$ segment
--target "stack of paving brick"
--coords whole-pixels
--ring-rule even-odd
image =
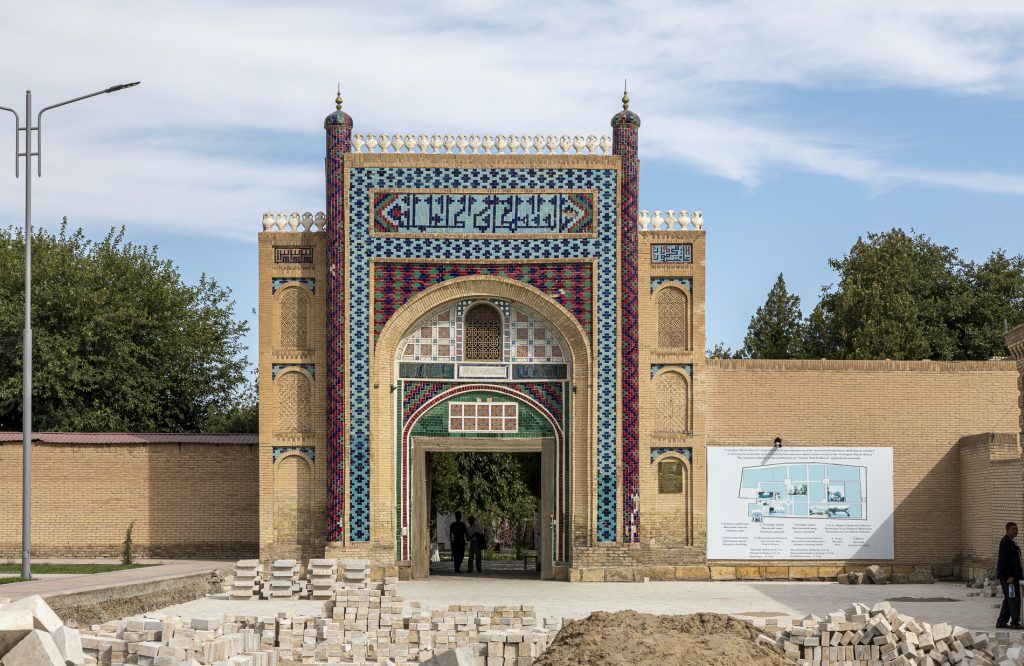
[[[248,617],[182,618],[157,618],[141,617],[115,621],[93,627],[92,635],[82,636],[86,664],[102,666],[121,664],[136,664],[140,666],[196,666],[200,664],[223,664],[227,666],[276,666],[278,657],[275,645],[266,646],[263,637],[268,626],[272,636],[276,635],[276,619]]]
[[[81,666],[86,663],[80,633],[75,629],[66,626],[41,597],[34,595],[12,602],[0,603],[0,661],[6,666]]]
[[[277,560],[272,563],[269,581],[264,584],[263,591],[264,598],[296,598],[302,587],[299,580],[299,564],[294,560]]]
[[[309,596],[313,599],[325,601],[334,598],[335,591],[338,575],[338,563],[336,559],[310,559],[307,568]]]
[[[776,621],[766,620],[766,631],[777,630],[773,637],[765,635],[759,636],[759,641],[777,645],[787,657],[801,664],[825,664],[838,663],[856,665],[894,664],[898,666],[950,664],[1011,666],[1023,664],[1020,646],[1011,646],[1007,635],[992,638],[983,632],[973,634],[964,628],[943,623],[931,625],[899,613],[886,602],[880,602],[871,607],[856,603],[845,610],[830,613],[824,618],[809,616],[794,622],[790,628],[782,630]]]
[[[249,599],[259,596],[263,584],[262,575],[262,563],[257,559],[239,560],[234,567],[234,574],[229,594],[231,599]]]
[[[532,606],[508,606],[456,605],[425,610],[417,601],[406,604],[396,592],[397,578],[386,578],[382,583],[364,582],[339,586],[334,601],[324,604],[324,614],[340,622],[346,658],[356,663],[385,660],[397,664],[419,663],[451,649],[469,647],[480,662],[491,666],[528,666],[545,649],[561,626],[561,620],[549,620],[541,626]]]
[[[27,662],[58,666],[66,662],[81,666],[119,666],[126,663],[141,666],[201,665],[224,666],[276,666],[278,662],[312,664],[356,664],[377,663],[398,665],[420,663],[459,647],[472,654],[474,663],[489,666],[529,666],[551,641],[562,625],[561,620],[539,621],[532,606],[498,606],[456,605],[430,609],[417,602],[406,602],[397,593],[397,578],[370,581],[366,561],[351,561],[342,567],[346,583],[338,584],[332,599],[324,603],[324,612],[316,616],[279,613],[276,617],[222,614],[215,617],[178,618],[133,617],[96,626],[81,638],[84,653],[81,661]],[[0,646],[8,635],[0,606]],[[314,559],[309,568],[333,569]],[[22,663],[3,660],[3,666],[18,666]],[[283,565],[279,571],[292,571]]]
[[[360,588],[366,586],[370,581],[370,572],[369,561],[364,559],[347,559],[342,561],[342,575],[341,582],[343,587],[348,588]]]

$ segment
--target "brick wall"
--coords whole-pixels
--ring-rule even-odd
[[[952,575],[960,565],[962,495],[989,492],[986,487],[978,488],[974,481],[979,463],[972,448],[966,455],[968,477],[961,489],[964,468],[958,445],[961,438],[988,432],[1017,433],[1019,418],[1016,365],[1013,361],[958,362],[708,360],[706,400],[707,445],[769,445],[776,436],[782,436],[786,446],[891,446],[894,450],[894,502],[895,560],[893,566],[929,566],[939,574]],[[1005,492],[1020,493],[1019,476],[1012,482],[1013,467],[995,465],[992,471]],[[969,512],[977,511],[968,501]]]
[[[995,566],[998,543],[1004,532],[1005,522],[1012,521],[1024,524],[1024,466],[1021,459],[1021,451],[1016,433],[987,433],[960,440],[962,551],[963,578],[970,579],[982,575]]]
[[[245,444],[33,444],[32,552],[35,557],[119,556],[126,529],[134,519],[133,539],[137,556],[234,558],[255,557],[258,550],[257,466],[256,447]],[[0,558],[21,558],[21,534],[22,451],[19,443],[0,443]]]

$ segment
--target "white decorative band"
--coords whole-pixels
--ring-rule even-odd
[[[544,154],[601,154],[610,155],[613,143],[609,136],[546,136],[538,135],[533,137],[509,135],[488,136],[468,135],[422,135],[354,134],[352,138],[353,151],[359,153],[402,153],[465,154]]]
[[[703,211],[694,211],[692,214],[685,210],[678,211],[668,210],[663,213],[657,209],[652,216],[648,210],[640,210],[637,229],[647,231],[660,231],[701,230],[703,226]],[[297,231],[314,232],[326,230],[326,218],[323,212],[312,213],[308,212],[302,213],[294,212],[290,214],[266,212],[263,216],[263,230],[267,232],[284,231]]]
[[[666,231],[701,230],[703,226],[703,216],[702,211],[695,211],[691,214],[686,210],[676,211],[668,210],[663,214],[661,210],[656,210],[652,216],[648,210],[640,210],[638,225],[639,230],[650,231]]]
[[[289,215],[282,212],[275,216],[271,211],[263,214],[263,230],[268,233],[277,231],[288,232],[304,231],[309,232],[326,231],[326,218],[323,212],[312,213],[308,212],[302,213],[294,212]]]

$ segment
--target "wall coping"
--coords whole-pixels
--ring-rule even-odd
[[[66,433],[36,432],[32,434],[32,442],[58,444],[232,444],[259,444],[259,435],[255,433],[111,433],[105,432],[83,433],[78,432]],[[0,432],[0,444],[5,443],[22,442],[22,432]]]
[[[1012,359],[1006,359],[979,361],[932,361],[928,360],[916,361],[878,360],[784,359],[706,359],[708,369],[733,370],[815,371],[908,372],[1017,372],[1016,362]]]

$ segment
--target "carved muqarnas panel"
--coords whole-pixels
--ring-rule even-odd
[[[658,348],[685,348],[688,343],[687,327],[688,319],[688,300],[686,294],[680,289],[673,287],[666,287],[657,293],[657,330]]]

